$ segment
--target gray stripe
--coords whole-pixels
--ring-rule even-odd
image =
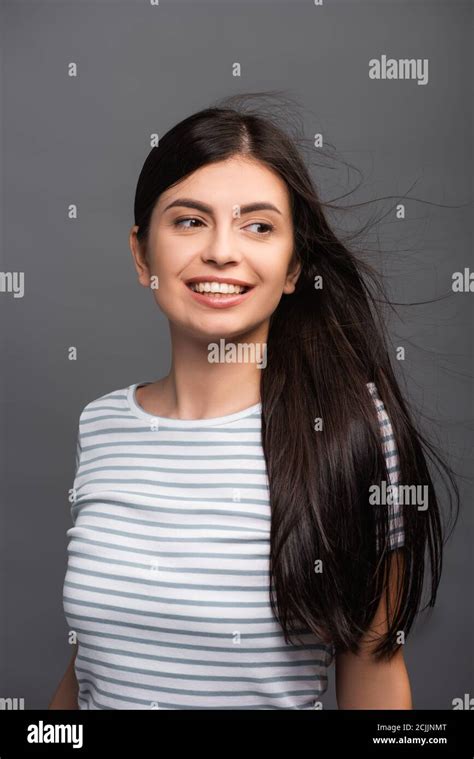
[[[136,504],[126,502],[126,508],[132,510],[148,511],[156,514],[165,513],[180,515],[225,516],[242,517],[254,520],[258,520],[270,522],[271,516],[254,512],[239,511],[232,509],[231,515],[227,509],[200,509],[175,508],[159,506],[148,506],[140,503]],[[98,502],[103,503],[109,503],[114,505],[121,506],[120,502],[115,499],[104,497],[100,494],[100,502],[96,493],[89,496],[87,495],[80,496],[80,502],[76,507],[79,509],[89,502],[96,505]],[[71,509],[75,510],[76,506],[72,504]],[[241,501],[232,503],[240,505]],[[186,498],[184,500],[188,501],[193,499]],[[254,503],[249,500],[248,503]]]
[[[255,696],[261,698],[262,694],[258,691],[195,691],[159,686],[159,688],[145,684],[139,685],[125,681],[103,676],[99,676],[101,681],[122,685],[127,685],[131,687],[155,691],[162,691],[169,693],[181,694],[194,697],[199,696],[204,698],[211,696],[221,696],[230,698],[247,696],[251,697]],[[264,698],[269,698],[278,699],[287,698],[291,695],[295,696],[318,695],[322,689],[305,689],[296,691],[284,691],[278,694],[266,693]],[[121,696],[117,699],[130,701],[136,703],[149,703],[149,701],[137,698],[133,699],[129,697]],[[97,691],[103,695],[111,697],[115,697],[113,694],[106,691],[102,691],[95,686]],[[77,671],[94,676],[93,673],[86,669],[77,667]],[[158,701],[156,698],[151,701]]]
[[[213,638],[227,641],[229,636],[228,632],[222,633],[208,631],[204,632],[178,629],[174,625],[173,629],[131,622],[91,617],[75,613],[68,611],[68,617],[84,621],[88,621],[104,625],[114,625],[122,627],[145,630],[155,633],[173,634],[173,632],[180,636]],[[281,631],[273,632],[245,632],[245,640],[278,638],[279,642],[282,638]],[[310,632],[302,630],[296,630],[295,633],[301,636],[310,636],[312,640],[314,637]],[[297,648],[305,650],[314,646],[306,644],[298,644]],[[316,651],[326,647],[322,644],[314,644]],[[258,648],[263,652],[271,652],[276,649]],[[78,604],[79,602],[65,597],[65,600]],[[83,601],[82,605],[89,606],[89,603]],[[277,650],[288,650],[288,646],[285,647]],[[94,631],[88,634],[94,635],[98,633]],[[111,637],[117,637],[113,632]],[[178,643],[180,646],[185,644]]]
[[[131,451],[126,453],[110,453],[83,460],[85,464],[95,463],[97,461],[113,458],[125,458],[140,461],[147,459],[157,460],[157,456],[156,452],[152,453],[136,452]],[[220,454],[216,452],[212,454],[212,461],[228,461],[231,454],[233,462],[238,460],[247,461],[252,460],[257,461],[263,465],[262,469],[252,469],[251,471],[266,473],[265,460],[262,453],[229,454],[229,453]],[[164,453],[160,451],[160,455],[163,459],[179,461],[204,461],[209,462],[209,454],[195,455],[181,453],[177,454]],[[96,449],[102,450],[105,447],[101,444],[93,446],[88,446],[87,450]],[[123,445],[115,442],[114,446]],[[173,471],[179,471],[174,468]]]
[[[188,502],[219,503],[226,502],[226,498],[201,497],[203,498],[171,495],[160,493],[159,495],[160,501],[163,500]],[[245,504],[268,506],[268,500],[265,500],[253,498],[240,498],[240,500],[234,502],[240,504],[238,505]],[[154,496],[145,492],[140,492],[124,490],[125,491],[117,492],[116,496],[120,494],[129,496],[131,495],[138,496],[141,498],[156,498],[156,492]],[[104,491],[95,492],[96,500],[100,495],[100,501],[104,500],[102,492],[106,493],[108,489],[104,489]],[[119,505],[120,503],[116,498],[113,502]],[[79,501],[84,496],[78,496],[76,501]],[[230,503],[233,499],[228,499],[227,502]]]
[[[232,653],[240,655],[269,653],[274,654],[283,653],[287,656],[290,653],[305,653],[311,651],[321,651],[326,654],[326,649],[324,645],[315,643],[293,646],[290,651],[288,646],[279,646],[271,648],[265,647],[243,648],[237,645],[232,648]],[[112,633],[93,631],[82,629],[76,625],[73,630],[77,634],[83,633],[88,636],[102,638],[109,640],[121,640],[144,645],[157,646],[157,640],[151,640],[128,636]],[[195,652],[211,652],[215,653],[226,652],[227,648],[194,644],[176,643],[172,643],[159,639],[159,646],[183,650],[189,650]],[[273,666],[275,663],[259,661],[257,666]],[[170,631],[163,628],[151,628],[155,631],[171,633]],[[219,634],[219,637],[223,637],[226,641],[230,640],[228,635]],[[307,663],[313,663],[317,660],[310,659]],[[172,633],[181,634],[173,628]],[[88,646],[83,640],[80,645]],[[324,660],[318,660],[322,667]],[[273,635],[281,637],[279,633],[274,633]],[[250,637],[246,635],[246,640]],[[111,650],[108,648],[102,650]],[[72,615],[80,617],[80,615]]]
[[[117,480],[91,477],[86,484],[99,484],[97,483],[119,486],[126,484],[141,485],[151,485],[155,487],[161,487],[170,489],[174,488],[181,489],[213,489],[226,488],[231,490],[236,489],[243,489],[267,491],[268,487],[264,484],[247,484],[241,481],[231,482],[209,482],[205,483],[193,482],[179,482],[175,483],[166,481],[154,480],[149,480],[144,478],[122,479]]]
[[[242,467],[219,469],[214,468],[210,469],[205,469],[201,467],[185,469],[181,466],[172,468],[166,467],[151,466],[149,467],[140,465],[128,466],[111,466],[109,465],[86,469],[85,463],[81,469],[89,474],[96,472],[113,471],[137,471],[164,472],[182,475],[185,474],[198,474],[202,475],[207,474],[218,475],[225,474],[258,475],[266,477],[266,473],[265,469],[257,470],[250,468],[247,469]],[[179,461],[183,460],[180,456]]]
[[[254,572],[252,573],[244,571],[224,570],[220,571],[209,568],[205,569],[198,567],[186,567],[178,568],[170,566],[161,568],[168,573],[179,573],[188,574],[193,573],[197,574],[201,573],[220,574],[250,576],[250,574],[264,575],[266,579],[270,577],[268,572]],[[150,569],[150,563],[145,564],[137,562],[101,557],[77,551],[70,550],[68,555],[81,557],[88,560],[123,566],[130,566],[139,569]],[[203,589],[220,589],[224,590],[230,587],[233,589],[241,588],[250,589],[256,589],[255,586],[240,586],[217,585],[214,583],[210,585],[199,586]],[[167,583],[171,587],[188,587],[190,588],[199,587],[195,585],[185,585],[178,583]],[[268,587],[268,583],[258,588],[262,591]],[[159,558],[165,558],[161,554]],[[159,584],[163,584],[161,580]]]
[[[248,561],[249,559],[258,560],[267,558],[265,553],[259,554],[252,553],[246,554],[212,553],[186,552],[180,551],[178,552],[161,552],[163,557],[201,558],[205,558],[214,560],[222,558],[235,560],[236,559]],[[129,551],[131,547],[107,543],[78,536],[74,537],[74,541],[100,546],[119,551]],[[210,571],[220,573],[239,574],[239,570],[229,570],[217,569]],[[139,553],[149,556],[150,552],[145,549],[134,548],[133,553]],[[243,573],[261,575],[264,570],[248,570]],[[203,572],[209,571],[206,569],[198,569]],[[173,571],[180,571],[176,567]]]
[[[256,435],[256,441],[226,441],[230,444],[234,445],[241,442],[257,445],[260,438],[260,426],[245,428],[241,427],[224,429],[220,426],[188,427],[181,426],[177,427],[167,426],[161,423],[154,430],[149,423],[142,424],[136,427],[114,427],[86,432],[81,432],[81,438],[87,438],[105,435],[118,435],[141,434],[145,431],[149,434],[157,434],[164,431],[171,432],[178,434],[187,432],[192,434],[193,436],[202,429],[202,434],[208,435],[212,433],[222,436],[235,436],[250,433]],[[152,442],[172,444],[199,445],[201,441],[193,441],[186,438],[181,441],[164,441],[160,439],[154,440]],[[216,439],[217,440],[202,441],[207,445],[220,445],[223,441]]]
[[[171,656],[162,656],[93,645],[81,640],[81,648],[129,658],[142,659],[158,663],[160,662],[176,664],[216,667],[235,668],[254,667],[258,670],[264,667],[279,668],[299,668],[307,666],[314,667],[324,667],[325,659],[282,660],[269,662],[263,662],[259,659],[254,661],[228,661],[224,658],[217,660],[182,658]],[[233,681],[234,676],[218,676],[212,675],[212,680]],[[133,667],[118,665],[116,666],[123,671],[141,672],[143,671]],[[194,679],[207,680],[206,676],[199,675],[191,677],[187,674],[182,674],[182,679]],[[307,679],[307,674],[294,676],[284,676],[288,679]],[[225,656],[234,655],[232,650],[220,649],[220,653]],[[265,681],[272,682],[278,681],[279,677],[273,677]],[[261,678],[249,678],[249,680],[264,681]],[[151,674],[161,674],[156,672],[150,672],[147,668],[145,672]],[[92,658],[86,660],[94,662]],[[108,662],[103,666],[110,666]],[[98,658],[97,663],[102,662]]]
[[[150,677],[155,676],[162,678],[168,678],[180,680],[203,681],[208,681],[207,675],[193,675],[181,673],[161,671],[150,671],[150,670],[115,664],[107,661],[98,661],[84,656],[78,652],[76,659],[81,662],[88,662],[105,668],[124,672],[142,674]],[[315,673],[311,676],[307,675],[286,675],[262,678],[256,677],[242,677],[238,678],[230,676],[213,676],[212,681],[216,683],[220,682],[225,683],[254,683],[258,684],[269,683],[304,681],[311,679],[318,680],[326,679]],[[112,682],[119,682],[128,686],[143,689],[157,690],[157,686],[141,683],[139,684],[122,680],[115,680],[101,675],[97,675],[103,680],[108,680]],[[192,692],[198,695],[204,696],[215,695],[225,695],[226,691],[207,691],[203,692],[195,691],[181,691],[182,692]],[[226,695],[237,695],[234,690]],[[251,693],[247,693],[243,692],[239,695],[254,695]],[[171,689],[172,692],[181,692],[177,689]],[[274,694],[279,698],[282,694]],[[267,696],[273,695],[268,692]],[[160,684],[159,688],[161,691],[162,687]]]
[[[225,711],[230,710],[253,710],[275,710],[288,709],[285,707],[280,707],[276,705],[267,704],[251,706],[243,706],[237,705],[223,706],[221,705],[209,707],[183,704],[172,704],[169,702],[164,702],[160,697],[159,706],[160,709],[173,710],[206,710],[210,708],[213,710],[221,710]],[[112,710],[112,707],[106,706],[95,699],[90,689],[83,688],[82,692],[88,695],[94,705],[97,709]],[[86,678],[79,678],[78,681],[80,684],[87,683],[94,687],[94,683]],[[290,708],[292,709],[313,709],[313,705],[300,707],[296,706]],[[104,695],[110,695],[111,698],[118,700],[121,698],[104,692]],[[150,709],[151,700],[147,701],[142,701],[139,703],[146,703]],[[133,703],[137,703],[136,699],[125,699]]]
[[[152,521],[135,519],[114,514],[96,512],[88,510],[85,512],[87,517],[94,516],[104,519],[110,519],[116,522],[121,522],[139,525],[145,525],[152,528],[154,527],[168,529],[193,530],[210,530],[260,532],[267,536],[267,531],[262,529],[240,525],[220,525],[219,523],[211,524],[202,523],[198,524],[192,524]],[[130,537],[141,537],[140,533],[129,533]],[[235,516],[230,514],[227,516]]]
[[[140,535],[136,535],[136,539],[158,543],[165,542],[171,542],[179,544],[184,543],[195,543],[200,540],[199,536],[191,537],[162,537],[139,534]],[[135,537],[128,532],[101,527],[94,525],[88,525],[86,521],[81,521],[80,527],[86,527],[101,533],[113,535],[118,535],[124,537],[132,538]],[[242,540],[238,538],[226,537],[212,537],[206,536],[206,542],[211,543],[221,543],[230,544],[234,543],[241,544]]]
[[[269,589],[267,585],[257,587],[237,585],[239,586],[223,585],[218,585],[214,584],[210,585],[198,584],[165,582],[160,578],[159,587],[166,587],[192,591],[197,590],[223,591],[234,592],[251,591],[257,593],[267,593]],[[111,573],[97,572],[72,565],[69,568],[77,574],[83,574],[96,577],[123,581],[133,583],[148,585],[156,587],[157,583],[156,579],[149,580],[139,577],[134,577],[126,575],[119,575]],[[140,565],[150,571],[150,567],[146,565]],[[166,567],[162,567],[162,571],[166,571]]]
[[[140,616],[150,617],[160,619],[194,622],[209,625],[209,623],[218,624],[235,625],[239,624],[241,629],[250,624],[268,624],[272,620],[268,617],[264,618],[232,618],[228,617],[224,618],[214,618],[185,615],[176,615],[148,610],[136,609],[120,606],[114,606],[109,604],[86,601],[81,600],[64,596],[65,600],[75,605],[99,609],[106,611],[113,611]],[[201,636],[205,634],[201,632]],[[206,637],[209,634],[205,633]],[[67,583],[68,586],[72,584]]]
[[[149,603],[159,603],[182,606],[190,606],[206,608],[210,607],[224,609],[228,608],[233,609],[247,608],[267,610],[271,611],[269,603],[254,601],[246,602],[234,600],[235,601],[214,601],[208,600],[204,601],[156,596],[135,593],[96,586],[82,584],[65,580],[64,587],[75,588],[88,591],[91,593],[102,594],[124,598],[145,601]],[[213,617],[207,619],[207,623],[215,621]],[[75,567],[70,567],[70,571],[74,571]],[[225,619],[221,621],[228,622]]]

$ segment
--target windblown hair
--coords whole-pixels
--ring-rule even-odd
[[[139,240],[146,249],[152,211],[161,193],[203,166],[235,156],[255,159],[282,177],[288,189],[294,228],[294,251],[290,266],[298,261],[303,265],[294,293],[283,296],[271,317],[267,345],[267,366],[261,375],[262,441],[269,482],[271,513],[270,561],[272,582],[269,590],[272,609],[289,643],[298,632],[309,631],[334,645],[335,652],[358,651],[361,637],[369,628],[384,591],[389,615],[388,631],[379,640],[373,652],[377,659],[389,659],[400,647],[399,631],[407,637],[421,604],[427,559],[430,567],[429,606],[434,606],[441,575],[444,539],[440,505],[428,465],[428,458],[446,486],[451,505],[453,492],[459,507],[459,493],[454,473],[433,445],[417,428],[395,377],[380,302],[387,298],[374,268],[350,251],[331,229],[308,169],[295,141],[272,118],[224,104],[196,112],[169,130],[147,156],[137,183],[134,210]],[[374,381],[391,423],[398,452],[401,484],[427,486],[429,496],[426,511],[409,504],[403,507],[404,547],[390,551],[388,507],[369,503],[369,487],[390,481],[381,445],[381,434],[373,400],[365,384]],[[394,557],[401,562],[395,603],[389,589],[389,571]],[[323,429],[315,432],[314,419],[323,418]],[[315,289],[315,276],[322,276],[323,288]],[[315,560],[321,560],[323,572],[314,572]]]

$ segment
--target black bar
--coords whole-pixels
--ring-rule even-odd
[[[302,754],[314,759],[322,756],[322,751],[345,752],[344,756],[395,757],[455,757],[459,759],[473,759],[474,751],[472,710],[317,710],[313,711],[279,710],[100,710],[96,711],[16,710],[0,711],[0,759],[41,756],[56,757],[127,756],[134,757],[168,755],[183,750],[225,756],[242,746],[242,751],[251,754],[255,752],[255,738],[262,738],[264,750],[274,748],[288,757]],[[29,743],[28,736],[38,741]],[[60,741],[68,737],[69,743]]]

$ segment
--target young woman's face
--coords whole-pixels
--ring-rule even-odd
[[[288,191],[282,179],[256,160],[233,158],[203,167],[161,195],[153,211],[150,227],[147,262],[142,256],[135,237],[137,226],[131,227],[130,244],[141,285],[152,288],[156,302],[174,326],[198,337],[208,338],[229,337],[248,333],[265,324],[277,306],[283,294],[293,293],[300,267],[289,268],[293,252],[293,229]],[[196,278],[208,283],[224,283],[222,290],[230,290],[226,285],[236,280],[250,287],[242,294],[223,292],[209,295],[193,292],[189,283]],[[260,209],[245,208],[254,204],[264,204]],[[218,285],[210,284],[211,290],[215,292]]]

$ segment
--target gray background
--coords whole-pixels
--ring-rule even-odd
[[[426,430],[443,446],[457,472],[470,476],[472,448],[472,293],[451,293],[451,274],[472,263],[472,10],[468,2],[339,2],[327,0],[321,9],[308,2],[165,2],[154,8],[142,1],[28,2],[2,2],[1,161],[2,271],[25,271],[25,297],[0,292],[2,334],[1,411],[1,480],[4,484],[0,519],[0,697],[25,698],[25,709],[46,708],[71,656],[62,606],[62,586],[66,565],[66,531],[71,525],[67,493],[72,484],[78,415],[86,402],[134,382],[156,379],[169,370],[168,323],[136,279],[128,246],[135,186],[154,131],[161,135],[182,118],[233,92],[284,89],[303,106],[306,138],[321,130],[342,158],[362,172],[363,185],[346,200],[355,203],[407,192],[430,203],[406,200],[407,219],[397,222],[389,203],[363,206],[335,220],[342,230],[365,221],[376,208],[384,218],[362,243],[381,268],[393,300],[407,302],[449,296],[432,304],[402,308],[391,324],[394,345],[406,346],[403,381]],[[472,479],[460,480],[464,504],[458,526],[447,545],[442,582],[435,610],[420,619],[405,648],[415,708],[450,709],[453,699],[472,694]],[[429,82],[368,80],[368,60],[384,53],[395,58],[429,58]],[[361,178],[339,164],[314,172],[323,199],[330,200],[353,188]],[[336,708],[333,667],[324,708]],[[67,220],[67,204],[78,203],[79,219]],[[68,61],[78,62],[79,77],[67,76]],[[67,347],[78,347],[78,361],[68,361]],[[242,63],[242,77],[232,77],[232,62]]]

